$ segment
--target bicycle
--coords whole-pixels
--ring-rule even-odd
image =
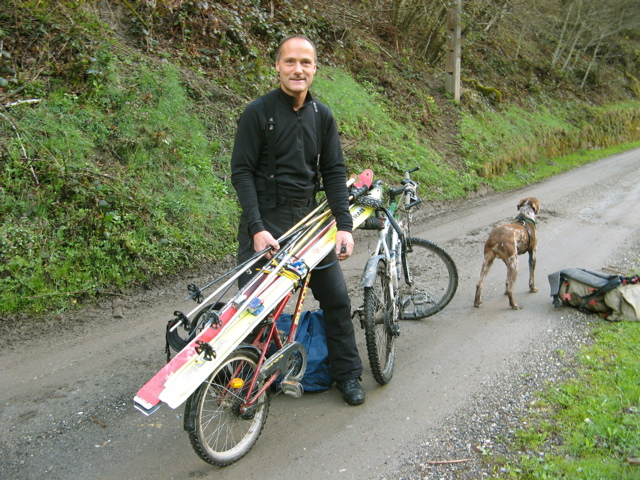
[[[445,308],[455,295],[458,283],[458,273],[454,261],[442,247],[428,240],[410,236],[410,230],[415,209],[422,201],[417,194],[418,184],[411,179],[411,173],[418,171],[418,167],[405,172],[401,188],[388,188],[389,207],[384,207],[378,199],[383,186],[381,181],[376,181],[371,188],[372,195],[360,198],[359,203],[376,207],[376,215],[367,219],[362,229],[379,230],[377,244],[364,269],[362,280],[364,291],[364,304],[354,314],[359,314],[362,328],[365,332],[367,350],[371,371],[376,381],[382,385],[388,383],[393,375],[395,360],[395,344],[400,332],[400,320],[417,320],[431,316]]]
[[[149,416],[164,402],[173,409],[185,403],[184,426],[194,450],[205,461],[216,466],[228,466],[248,453],[259,437],[265,424],[272,396],[280,392],[298,398],[304,393],[301,383],[307,364],[307,351],[295,338],[312,271],[335,245],[336,226],[325,200],[311,213],[278,240],[282,247],[250,282],[227,300],[222,300],[243,271],[255,265],[270,249],[264,250],[202,289],[191,284],[189,297],[199,302],[199,306],[187,315],[177,311],[167,325],[167,346],[178,353],[142,387],[134,398],[134,407]],[[350,207],[354,228],[358,228],[375,213],[382,197],[382,188],[367,189],[371,184],[372,171],[364,171],[358,181],[350,184]],[[298,292],[289,331],[280,331],[277,322],[294,293]],[[225,278],[221,286],[206,298],[202,298],[202,291]]]
[[[134,407],[146,415],[154,413],[164,402],[173,409],[185,403],[184,428],[196,453],[206,462],[219,466],[227,466],[241,459],[256,442],[265,424],[273,391],[299,397],[304,393],[300,382],[306,369],[307,353],[295,337],[312,270],[335,246],[336,225],[325,199],[317,208],[277,241],[282,247],[251,281],[228,300],[222,301],[237,278],[247,269],[255,265],[270,249],[264,250],[203,288],[190,284],[191,297],[201,304],[187,315],[177,311],[167,325],[167,351],[176,350],[176,355],[138,391],[134,399]],[[375,212],[373,207],[355,204],[355,200],[366,192],[371,183],[372,171],[364,171],[357,182],[350,181],[350,209],[355,229]],[[279,331],[277,322],[294,292],[299,292],[288,332]],[[204,299],[201,291],[226,278],[218,289]],[[182,328],[187,334],[179,334]]]

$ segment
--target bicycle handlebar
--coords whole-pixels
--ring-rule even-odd
[[[404,178],[401,182],[402,186],[397,188],[389,188],[388,191],[392,201],[398,196],[405,193],[409,189],[413,189],[414,191],[417,186],[417,183],[411,179],[411,174],[421,168],[418,166],[405,172]],[[417,199],[407,206],[408,208],[412,208],[421,202],[421,200]]]
[[[401,186],[403,187],[395,188],[389,188],[388,191],[391,197],[394,198],[399,195],[403,194],[405,192],[406,186]]]

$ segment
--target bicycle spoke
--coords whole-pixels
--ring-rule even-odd
[[[195,407],[196,423],[195,432],[190,432],[190,438],[196,452],[204,460],[215,465],[226,466],[238,460],[248,452],[259,436],[265,423],[269,405],[268,391],[263,393],[252,406],[246,407],[245,403],[253,377],[257,374],[257,353],[247,349],[237,349],[194,394],[194,402],[188,403],[187,409]],[[238,380],[243,384],[236,390],[233,386],[234,380]],[[189,411],[185,411],[185,416],[193,415]],[[259,390],[260,385],[255,385],[254,389]]]

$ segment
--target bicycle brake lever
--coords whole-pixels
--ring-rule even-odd
[[[424,201],[421,199],[416,199],[416,200],[412,202],[406,206],[406,209],[410,209],[418,205]]]

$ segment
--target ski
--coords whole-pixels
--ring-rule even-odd
[[[302,261],[310,272],[335,246],[336,225],[334,219],[327,223],[322,221],[312,223],[299,237],[292,240],[293,245],[275,267],[270,270],[269,264],[255,280],[237,293],[235,297],[220,310],[217,323],[209,326],[200,333],[137,392],[133,402],[136,408],[147,416],[157,410],[163,401],[173,409],[182,404],[215,369],[273,310],[288,295],[296,288],[302,278],[292,273],[291,260]],[[361,225],[375,211],[371,206],[351,205],[350,210],[353,220],[354,229]],[[371,173],[362,173],[358,181],[353,182],[354,187],[361,188],[371,186]]]

